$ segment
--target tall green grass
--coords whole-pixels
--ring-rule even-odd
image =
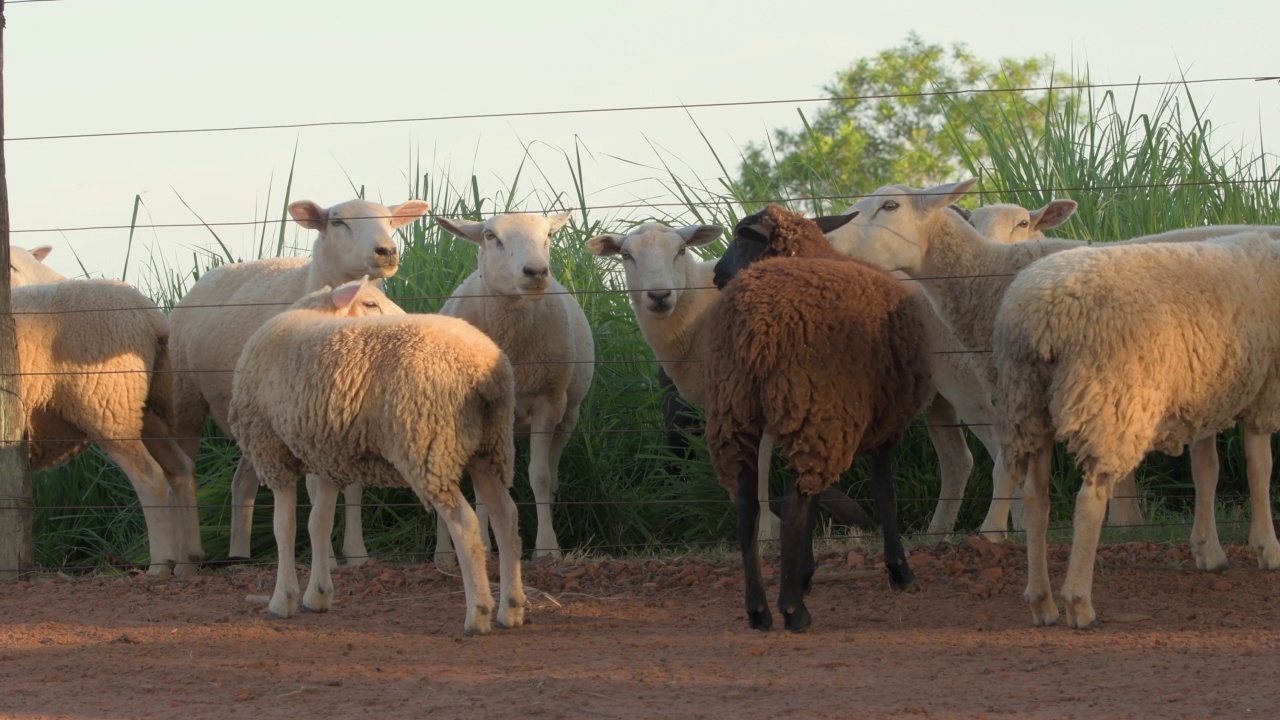
[[[609,216],[590,209],[580,146],[563,155],[572,183],[560,193],[537,190],[527,178],[548,176],[530,154],[511,180],[495,191],[483,190],[477,177],[458,179],[425,171],[417,160],[408,170],[412,196],[430,200],[435,214],[476,218],[509,209],[573,210],[572,220],[552,245],[556,276],[577,295],[595,332],[598,364],[579,427],[563,456],[555,518],[561,545],[613,554],[732,541],[733,509],[711,473],[704,444],[695,439],[692,460],[677,460],[665,448],[655,363],[637,327],[616,265],[587,254],[583,242],[602,231],[618,232],[645,220],[731,225],[765,198],[747,198],[734,179],[737,159],[714,156],[721,172],[711,179],[680,174],[678,161],[655,149],[655,178],[683,207],[655,206]],[[1280,186],[1272,158],[1260,152],[1220,148],[1189,92],[1168,91],[1145,113],[1120,105],[1114,95],[1074,94],[1063,114],[1048,118],[1043,133],[999,117],[972,117],[958,103],[950,131],[981,134],[991,155],[967,158],[968,170],[980,178],[983,202],[1010,201],[1038,207],[1056,194],[1079,201],[1078,215],[1060,231],[1065,236],[1103,240],[1204,223],[1280,222]],[[43,567],[143,561],[146,549],[138,500],[119,471],[94,451],[57,470],[39,475],[36,484],[38,559]],[[402,230],[403,268],[388,283],[388,292],[409,311],[432,312],[476,265],[477,249],[424,219]],[[431,552],[435,522],[407,490],[366,491],[364,517],[369,548],[374,555],[406,557]],[[204,541],[210,558],[226,556],[229,483],[239,451],[210,424],[197,462]],[[922,426],[906,437],[898,453],[900,515],[908,531],[925,528],[940,487],[936,459]],[[214,250],[192,254],[189,267],[168,267],[162,258],[147,258],[144,288],[162,305],[172,305],[201,274],[221,262],[242,261],[210,227]],[[1160,496],[1151,512],[1163,520],[1185,517],[1191,490],[1186,460],[1152,457],[1139,476],[1144,488]],[[254,253],[258,257],[301,251],[290,247],[283,220],[292,186],[292,169],[278,197],[270,186]],[[991,461],[979,443],[969,438],[977,464],[960,517],[959,530],[972,530],[980,523],[990,496]],[[1238,437],[1228,432],[1221,440],[1227,503],[1243,498],[1243,464]],[[525,468],[527,449],[521,447],[514,490],[527,549],[535,523]],[[253,553],[262,558],[275,554],[268,511],[256,512]],[[861,461],[844,478],[842,486],[857,498],[870,498]],[[847,200],[797,199],[793,209],[822,213],[848,205]],[[1057,493],[1072,495],[1079,479],[1068,463],[1058,463]],[[1056,503],[1059,520],[1069,516],[1070,503]],[[270,493],[259,493],[259,508],[270,503]]]

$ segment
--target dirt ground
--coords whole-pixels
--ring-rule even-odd
[[[733,718],[780,717],[1038,718],[1275,717],[1280,705],[1280,574],[1259,571],[1246,548],[1228,548],[1234,569],[1215,575],[1194,572],[1187,548],[1139,544],[1107,546],[1100,552],[1094,592],[1103,627],[1088,632],[1032,627],[1022,596],[1025,557],[1018,547],[973,541],[914,550],[911,561],[923,589],[912,595],[890,591],[881,565],[857,551],[825,554],[809,605],[815,624],[804,634],[747,629],[737,560],[590,561],[526,566],[530,625],[484,637],[464,637],[461,582],[429,565],[344,568],[336,573],[337,597],[332,612],[270,622],[247,596],[270,593],[275,569],[262,567],[213,571],[192,581],[152,581],[139,577],[58,578],[0,586],[0,716],[7,718],[205,718],[344,717]],[[1061,582],[1067,548],[1053,547],[1050,554],[1055,585]]]

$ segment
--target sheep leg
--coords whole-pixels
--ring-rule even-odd
[[[782,524],[781,545],[781,575],[778,608],[784,619],[786,628],[793,632],[801,632],[811,624],[811,617],[804,603],[805,587],[811,584],[813,569],[811,522],[814,507],[813,496],[799,491],[797,483],[793,483],[788,498]]]
[[[194,477],[194,464],[174,439],[168,436],[168,427],[158,418],[149,413],[144,416],[144,446],[161,467],[168,485],[169,504],[172,509],[175,545],[173,549],[177,563],[174,569],[175,577],[184,578],[195,575],[204,557],[200,532],[196,489]]]
[[[1105,474],[1087,471],[1081,489],[1077,494],[1073,526],[1073,538],[1067,573],[1061,592],[1068,626],[1074,629],[1092,629],[1097,627],[1096,613],[1091,600],[1093,572],[1101,531],[1107,512],[1107,504],[1113,490],[1115,479]]]
[[[516,507],[499,469],[487,458],[474,460],[468,466],[477,498],[492,510],[493,518],[492,526],[498,548],[500,568],[500,594],[496,621],[498,626],[504,628],[520,627],[524,621],[524,608],[526,600],[521,579],[521,545],[518,529],[518,520]]]
[[[757,468],[757,494],[760,511],[758,530],[758,540],[764,542],[777,541],[781,535],[781,520],[770,507],[769,500],[769,482],[773,451],[775,440],[772,436],[767,434],[762,434],[758,445]]]
[[[467,609],[464,630],[466,635],[484,635],[491,631],[492,595],[486,571],[486,554],[480,542],[478,521],[474,512],[461,491],[455,484],[445,496],[434,502],[422,494],[415,485],[414,489],[425,504],[432,503],[440,519],[444,521],[455,546],[461,551],[457,553],[457,560],[463,580]]]
[[[992,499],[989,509],[980,529],[980,535],[989,541],[998,542],[1006,538],[1011,508],[1015,501],[1015,494],[1018,490],[1017,484],[1005,465],[1002,454],[998,451],[992,455],[994,460],[993,473],[993,488]],[[1017,502],[1018,510],[1014,512],[1015,518],[1025,518],[1025,506],[1023,502]],[[1025,529],[1025,520],[1014,523],[1015,527],[1021,524]]]
[[[308,473],[305,478],[305,485],[309,500],[313,508],[317,506],[322,478]],[[323,536],[322,540],[324,547],[324,557],[326,558],[327,568],[330,572],[338,567],[330,531],[329,535]],[[320,549],[313,546],[312,550],[313,558],[321,556]],[[336,500],[334,512],[336,511]],[[315,565],[315,559],[312,564]]]
[[[1131,471],[1116,482],[1111,498],[1107,515],[1107,524],[1111,527],[1141,527],[1145,522],[1142,514],[1136,481]]]
[[[1251,522],[1249,542],[1256,554],[1259,568],[1266,570],[1280,569],[1280,543],[1277,539],[1272,517],[1270,492],[1272,465],[1271,436],[1267,434],[1260,434],[1244,431],[1244,441],[1251,502]]]
[[[529,477],[535,499],[537,516],[536,540],[533,554],[535,558],[547,557],[560,560],[562,553],[554,530],[552,513],[553,491],[553,473],[550,466],[551,448],[557,422],[553,417],[549,403],[543,403],[534,412],[531,419]]]
[[[669,450],[676,456],[688,461],[693,458],[693,450],[685,434],[698,423],[697,418],[691,407],[679,393],[673,381],[663,368],[659,365],[658,374],[658,384],[662,399],[664,426]],[[680,475],[681,467],[675,463],[668,463],[665,469],[668,475]]]
[[[175,553],[180,543],[174,523],[174,513],[167,494],[169,487],[161,467],[148,452],[141,440],[100,440],[97,445],[125,473],[139,498],[147,528],[150,564],[147,574],[153,577],[163,577],[169,575],[178,558]]]
[[[436,518],[436,529],[437,541],[433,561],[438,567],[453,567],[457,562],[457,555],[455,551],[450,533],[447,529],[442,516],[437,511]]]
[[[746,609],[750,628],[767,631],[772,627],[772,618],[764,588],[760,564],[756,527],[760,513],[758,496],[751,482],[756,477],[756,469],[748,464],[742,467],[739,474],[736,500],[738,519],[737,529],[744,571]]]
[[[941,482],[939,501],[928,527],[928,533],[934,537],[953,532],[962,503],[966,485],[973,468],[973,458],[965,439],[956,411],[950,402],[940,394],[936,394],[926,413],[927,430],[932,444],[938,457]]]
[[[269,619],[284,619],[294,616],[297,612],[298,599],[300,594],[295,562],[296,524],[296,511],[297,499],[296,482],[290,482],[272,488],[274,497],[273,528],[277,546],[278,564],[276,583],[265,617]]]
[[[237,465],[231,484],[231,517],[230,542],[228,560],[248,560],[251,556],[251,540],[253,511],[259,484],[259,479],[254,467],[247,457],[242,455]]]
[[[894,479],[892,471],[892,445],[877,449],[872,455],[874,491],[883,529],[885,566],[889,574],[891,588],[898,590],[918,590],[914,575],[909,566],[901,540],[896,514],[896,495]]]
[[[349,484],[343,487],[344,508],[343,553],[346,564],[353,566],[360,566],[368,562],[369,556],[363,537],[362,508],[362,494],[363,486],[359,484]]]
[[[1197,439],[1191,446],[1190,457],[1195,490],[1195,508],[1190,545],[1198,570],[1221,571],[1229,569],[1229,561],[1221,545],[1216,525],[1216,488],[1219,477],[1219,457],[1217,452],[1215,435]]]
[[[1047,532],[1050,509],[1049,488],[1052,464],[1052,440],[1047,438],[1045,444],[1028,459],[1012,462],[1007,469],[1010,477],[1024,477],[1023,498],[1026,508],[1025,518],[1026,522],[1028,569],[1028,582],[1024,596],[1031,608],[1034,626],[1047,626],[1056,623],[1059,613],[1052,595],[1047,563]],[[1005,459],[1009,457],[1004,450],[1001,454]]]

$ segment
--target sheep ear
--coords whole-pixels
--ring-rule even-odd
[[[622,246],[625,236],[614,234],[602,234],[588,240],[585,244],[589,252],[596,256],[603,257],[616,255],[622,252]]]
[[[565,226],[571,218],[571,212],[565,212],[551,216],[545,216],[548,222],[550,227],[548,235],[554,234]]]
[[[926,213],[940,209],[952,204],[969,191],[977,181],[976,177],[955,183],[940,185],[922,190],[916,190],[914,200],[916,206],[921,212]]]
[[[691,225],[675,230],[676,234],[682,238],[687,246],[697,247],[708,244],[723,235],[723,228],[718,225]]]
[[[345,311],[354,301],[357,296],[364,288],[368,280],[367,275],[359,279],[345,283],[330,291],[331,300],[335,308],[340,311]]]
[[[391,213],[390,224],[393,230],[412,223],[430,210],[430,205],[425,201],[412,199],[404,203],[390,208]]]
[[[953,204],[948,205],[948,208],[957,213],[968,222],[972,225],[972,220],[971,211],[959,205],[953,203]]]
[[[307,229],[318,230],[324,227],[327,219],[327,212],[311,200],[295,201],[289,205],[288,210],[292,218],[301,226]]]
[[[844,215],[826,216],[821,216],[813,219],[824,234],[830,233],[846,224],[858,216],[859,212],[856,210]]]
[[[43,262],[46,257],[50,254],[54,247],[47,245],[46,245],[33,248],[29,250],[30,254],[38,261]]]
[[[1030,213],[1032,230],[1042,230],[1057,227],[1065,223],[1075,212],[1078,206],[1075,200],[1064,199],[1050,201],[1047,205]]]
[[[479,244],[483,244],[484,223],[462,219],[452,219],[436,216],[434,221],[442,228],[456,236]]]

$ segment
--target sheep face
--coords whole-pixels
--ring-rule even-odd
[[[362,200],[351,200],[323,210],[312,201],[298,201],[289,206],[290,215],[303,227],[319,231],[313,250],[313,257],[327,270],[325,281],[331,283],[342,282],[351,277],[365,274],[377,278],[386,278],[395,274],[399,265],[399,253],[392,232],[409,224],[430,210],[429,204],[419,200],[410,200],[402,204],[390,207]]]
[[[783,256],[783,251],[772,244],[774,229],[766,210],[742,218],[735,227],[734,236],[726,252],[715,265],[713,280],[717,288],[723,289],[742,269],[763,258]],[[855,210],[842,215],[817,217],[812,220],[824,234],[832,232],[853,220],[859,213]],[[795,254],[791,250],[787,255]]]
[[[497,294],[510,297],[540,300],[552,281],[550,252],[551,236],[565,225],[570,217],[569,213],[547,216],[523,213],[495,215],[483,222],[437,217],[436,221],[441,227],[458,236],[476,243],[480,248],[480,265],[485,285]]]
[[[984,236],[996,242],[1011,243],[1044,237],[1043,230],[1060,226],[1072,216],[1077,207],[1077,202],[1070,200],[1054,200],[1033,212],[1017,204],[995,204],[979,207],[970,214],[969,221]]]
[[[693,225],[675,229],[656,223],[646,223],[636,228],[626,235],[604,234],[588,240],[586,244],[589,251],[598,257],[619,256],[623,265],[629,298],[636,313],[647,313],[656,318],[667,318],[674,312],[683,291],[690,288],[696,258],[688,253],[688,248],[706,245],[722,235],[723,229],[717,225]]]
[[[929,250],[930,227],[938,218],[939,213],[950,212],[946,207],[962,196],[976,183],[976,178],[923,190],[903,185],[885,186],[855,203],[849,209],[860,212],[859,219],[834,232],[828,233],[828,238],[837,251],[889,271],[898,270],[913,272],[921,270],[925,263]]]
[[[405,315],[405,311],[387,297],[379,286],[380,282],[366,276],[332,288],[323,288],[306,296],[294,304],[291,309],[300,309],[313,310],[337,317],[350,318],[385,315]]]
[[[28,250],[18,247],[10,247],[10,280],[11,288],[15,288],[39,284],[53,283],[62,281],[67,279],[44,264],[43,260],[52,250],[52,246],[41,246]]]

